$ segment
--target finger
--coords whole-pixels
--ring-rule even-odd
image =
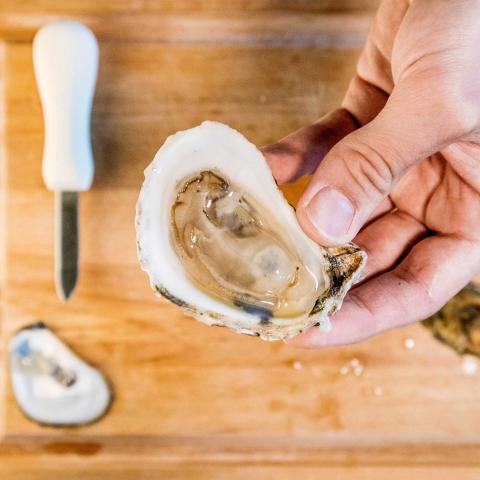
[[[381,217],[395,208],[394,202],[388,197],[382,201],[376,209],[372,212],[367,221],[366,224],[367,225],[372,222]]]
[[[435,236],[423,240],[414,247],[404,261],[394,270],[374,278],[350,292],[341,309],[332,319],[333,328],[331,332],[322,332],[318,327],[314,327],[291,340],[292,345],[308,348],[347,344],[360,341],[383,331],[421,320],[431,315],[439,309],[471,279],[480,270],[480,250],[477,244],[451,236]]]
[[[342,104],[357,120],[360,125],[365,125],[374,119],[383,108],[394,86],[391,62],[393,47],[398,30],[409,7],[409,0],[383,0],[379,7],[365,46],[360,56],[357,66],[357,73],[350,84]]]
[[[407,82],[391,95],[385,107],[375,119],[365,126],[351,133],[333,147],[319,166],[312,180],[298,204],[297,215],[301,226],[312,239],[324,245],[336,245],[350,241],[358,232],[374,211],[384,200],[407,170],[417,163],[453,141],[460,133],[456,126],[451,124],[451,116],[443,108],[448,109],[430,98],[421,82]]]
[[[394,267],[411,248],[415,244],[428,235],[428,229],[420,222],[410,215],[400,210],[395,210],[377,219],[360,232],[354,240],[356,244],[366,251],[368,255],[368,261],[364,271],[364,281],[375,275]]]
[[[327,114],[318,121],[291,134],[274,144],[263,147],[262,151],[272,171],[274,177],[280,185],[293,182],[302,176],[312,174],[332,146],[357,127],[354,118],[344,109],[337,109]]]
[[[373,83],[368,82],[357,73],[350,83],[344,99],[342,103],[342,107],[349,111],[355,118],[358,124],[363,126],[373,120],[384,107],[388,99],[389,94]]]
[[[379,7],[365,46],[360,56],[357,67],[357,74],[351,83],[342,105],[356,117],[362,125],[369,123],[380,112],[393,89],[394,85],[391,62],[393,48],[397,32],[409,7],[409,0],[383,0]]]

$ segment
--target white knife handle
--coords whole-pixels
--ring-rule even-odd
[[[33,44],[33,56],[34,68],[44,115],[45,134],[42,173],[48,189],[60,191],[83,191],[89,188],[93,180],[94,168],[90,132],[90,119],[98,67],[98,45],[94,34],[84,25],[75,21],[55,21],[41,28],[35,36]]]

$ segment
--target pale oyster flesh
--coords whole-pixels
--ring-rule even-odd
[[[366,254],[355,245],[349,244],[333,248],[323,248],[308,237],[299,226],[294,211],[278,188],[262,153],[239,133],[226,125],[207,121],[196,127],[169,137],[147,169],[137,205],[136,229],[139,259],[143,269],[148,273],[152,288],[160,295],[175,303],[187,313],[209,325],[227,326],[240,333],[257,335],[266,340],[287,339],[314,325],[329,327],[329,317],[339,308],[349,288],[359,279],[366,260]]]
[[[202,288],[222,301],[226,301],[248,311],[256,312],[267,319],[273,316],[277,318],[309,314],[318,297],[325,289],[324,278],[317,279],[303,263],[288,237],[282,234],[280,225],[272,225],[268,218],[238,186],[231,185],[219,174],[205,171],[185,182],[172,208],[173,244],[193,280]]]

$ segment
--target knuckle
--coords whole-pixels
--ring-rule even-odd
[[[428,270],[420,263],[413,264],[409,263],[407,264],[400,264],[392,273],[394,277],[398,282],[415,290],[420,293],[420,297],[424,306],[432,313],[434,313],[438,307],[437,303],[433,295],[429,279],[423,277],[425,276],[423,270]]]
[[[477,126],[477,119],[478,115],[476,111],[474,111],[472,103],[464,102],[458,99],[448,99],[441,102],[440,114],[444,118],[448,118],[452,129],[452,140],[458,138],[459,138],[474,132]]]
[[[393,183],[398,174],[399,169],[393,160],[384,156],[381,152],[370,145],[357,142],[355,145],[339,153],[339,157],[343,163],[346,171],[353,183],[368,197],[381,198],[385,197],[390,191]]]
[[[450,76],[444,76],[439,79],[435,88],[436,92],[436,99],[434,105],[436,110],[435,115],[438,119],[448,119],[448,123],[452,131],[452,135],[454,138],[463,136],[476,130],[478,126],[480,110],[477,103],[473,101],[467,89],[459,79],[453,78]]]
[[[368,303],[369,302],[365,301],[359,292],[355,290],[351,290],[348,294],[349,300],[360,310],[366,314],[369,319],[373,319],[375,317],[375,313]]]

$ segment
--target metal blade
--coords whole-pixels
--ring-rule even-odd
[[[57,191],[55,194],[55,253],[54,257],[55,273],[55,283],[58,296],[64,301],[68,300],[76,286],[78,274],[78,192],[67,192]]]

